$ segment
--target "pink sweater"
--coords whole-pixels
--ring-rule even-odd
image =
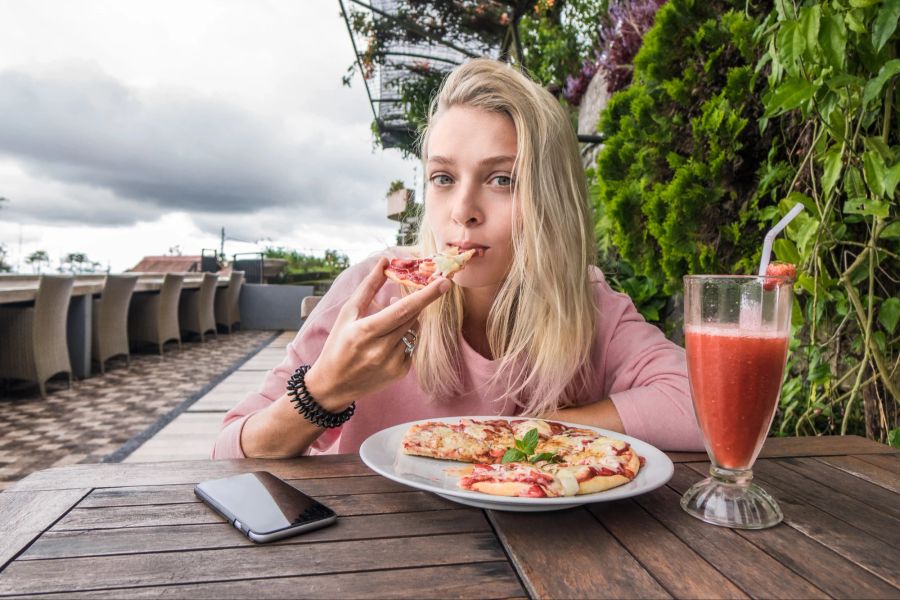
[[[593,268],[591,274],[600,314],[593,353],[598,376],[589,403],[611,397],[628,434],[667,450],[703,450],[702,443],[691,403],[684,350],[670,341],[655,327],[645,322],[627,295],[614,292],[608,285],[599,269]],[[357,400],[355,415],[341,427],[325,431],[309,449],[310,454],[356,453],[366,437],[387,427],[415,420],[447,416],[515,414],[516,408],[511,402],[506,405],[497,402],[498,390],[493,390],[487,385],[496,363],[477,354],[460,335],[462,358],[467,392],[452,402],[436,403],[419,388],[414,371],[382,390]],[[315,362],[343,304],[374,265],[377,256],[347,269],[336,281],[287,348],[283,361],[266,374],[258,391],[250,394],[227,414],[212,453],[212,458],[244,458],[240,440],[242,427],[249,416],[271,404],[285,392],[287,381],[297,366]],[[387,305],[391,297],[401,296],[397,284],[389,280],[376,296],[376,302]]]

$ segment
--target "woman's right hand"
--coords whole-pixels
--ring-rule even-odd
[[[449,289],[451,282],[442,278],[380,310],[372,311],[374,298],[387,279],[384,273],[388,260],[382,257],[342,308],[318,358],[305,377],[307,390],[323,408],[335,413],[340,412],[361,396],[377,391],[407,374],[412,362],[406,354],[402,339],[409,329],[416,330],[416,320],[421,311]]]

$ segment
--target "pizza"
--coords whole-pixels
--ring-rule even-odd
[[[476,464],[468,468],[455,470],[461,475],[458,484],[462,489],[495,495],[540,498],[581,495],[600,492],[628,483],[636,477],[643,462],[627,442],[602,435],[592,430],[539,419],[483,420],[462,418],[458,423],[426,422],[415,424],[407,432],[401,445],[405,454]]]
[[[426,258],[393,258],[384,272],[388,278],[404,286],[416,289],[424,288],[429,283],[439,276],[449,278],[458,271],[462,270],[468,261],[478,253],[478,249],[472,249],[461,253],[457,247],[452,246],[442,252]]]

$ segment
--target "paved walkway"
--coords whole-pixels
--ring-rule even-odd
[[[249,369],[260,368],[272,351],[268,349],[256,354],[276,333],[268,331],[238,331],[231,335],[221,335],[204,343],[185,343],[182,350],[170,343],[163,359],[155,354],[133,354],[130,368],[126,368],[123,361],[109,360],[106,374],[76,382],[71,390],[65,388],[65,383],[51,382],[48,400],[41,399],[35,387],[23,392],[0,392],[0,491],[35,470],[77,463],[117,462],[156,433],[162,423],[199,397],[208,401],[190,406],[194,410],[227,410],[239,395],[239,386],[230,384],[231,396],[204,394],[238,363],[252,357],[230,382],[244,381],[250,387],[258,374]],[[197,453],[204,442],[207,429],[186,435],[194,439]],[[215,419],[214,412],[191,412],[186,418],[195,420],[199,415]],[[217,405],[210,401],[219,397]]]
[[[285,346],[293,339],[295,332],[291,331],[282,333],[254,356],[222,381],[127,457],[122,462],[140,462],[207,459],[221,426],[224,415],[247,395],[248,391],[256,389],[266,372],[283,360]]]

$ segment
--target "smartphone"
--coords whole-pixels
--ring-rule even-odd
[[[253,541],[259,543],[268,542],[323,527],[334,523],[338,517],[333,511],[269,472],[260,471],[198,483],[193,490],[197,496]]]

